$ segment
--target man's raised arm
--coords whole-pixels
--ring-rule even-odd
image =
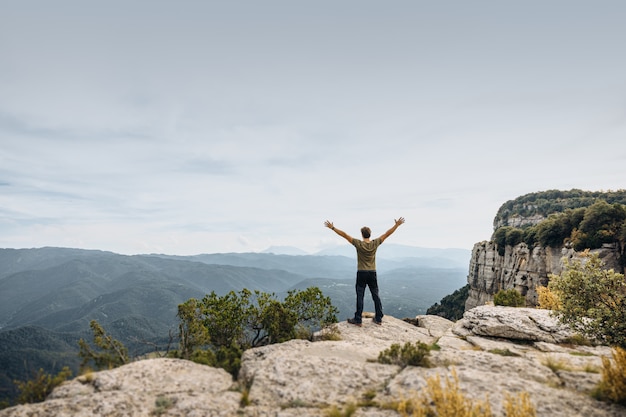
[[[379,238],[382,242],[390,236],[399,226],[405,222],[405,218],[401,217],[400,218],[396,220],[394,219],[395,224],[387,231],[382,235]]]
[[[344,238],[350,243],[352,243],[353,238],[349,235],[343,231],[335,227],[334,227],[333,223],[327,220],[328,221],[325,221],[324,225],[332,230],[340,236]]]

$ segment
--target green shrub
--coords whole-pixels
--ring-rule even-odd
[[[174,406],[177,401],[174,397],[174,399],[160,395],[155,399],[155,408],[152,413],[154,415],[159,416],[167,412],[167,410]]]
[[[537,242],[537,228],[532,226],[525,229],[524,230],[523,236],[523,240],[529,248],[532,248]]]
[[[14,381],[18,389],[19,393],[17,400],[19,404],[43,402],[52,391],[56,387],[66,380],[72,375],[72,371],[67,367],[65,367],[55,376],[45,373],[43,369],[40,369],[33,379],[26,381]]]
[[[583,254],[584,261],[579,259],[566,263],[566,269],[559,276],[550,274],[548,288],[559,295],[560,304],[557,310],[559,320],[570,327],[576,332],[594,341],[598,341],[604,344],[626,348],[626,281],[623,274],[617,273],[613,270],[605,270],[602,263],[597,254],[590,254],[588,252]]]
[[[523,240],[524,235],[524,231],[522,229],[518,228],[512,228],[508,230],[507,231],[505,236],[506,238],[506,245],[511,246],[515,246],[522,242]]]
[[[330,297],[324,296],[321,290],[316,287],[310,287],[304,290],[290,290],[283,303],[286,310],[294,315],[295,326],[299,334],[303,334],[310,338],[315,331],[337,322],[337,317],[338,309],[332,305]]]
[[[501,257],[505,254],[506,244],[506,236],[507,232],[513,228],[509,226],[504,226],[497,229],[494,233],[493,239],[496,245],[498,253]]]
[[[111,369],[125,364],[130,361],[127,348],[120,342],[107,333],[95,319],[89,323],[93,333],[95,347],[90,346],[82,337],[79,341],[79,356],[82,360],[80,366],[81,371],[88,369],[93,369],[88,365],[92,362],[96,370],[107,369]]]
[[[626,206],[618,204],[610,204],[603,200],[599,200],[585,210],[584,215],[578,225],[578,229],[574,239],[572,239],[575,250],[580,251],[588,248],[592,249],[601,247],[603,243],[611,243],[617,241],[623,224],[626,219]]]
[[[413,344],[411,342],[407,342],[402,346],[399,344],[393,344],[387,349],[379,353],[378,359],[378,363],[398,365],[403,368],[407,366],[414,366],[429,367],[430,363],[428,357],[430,350],[427,344],[420,342]]]
[[[215,366],[217,361],[216,360],[216,355],[212,350],[208,349],[197,349],[192,352],[188,359],[196,363],[211,366]]]
[[[216,362],[214,366],[220,367],[228,372],[235,378],[237,377],[239,370],[241,366],[241,359],[244,349],[240,345],[234,344],[228,347],[223,346],[218,349],[215,353]]]
[[[239,371],[242,352],[251,347],[283,342],[296,338],[310,339],[314,331],[328,326],[336,322],[337,309],[333,306],[329,297],[325,297],[317,287],[311,287],[304,290],[290,290],[283,302],[279,301],[273,294],[245,289],[238,292],[232,291],[222,296],[213,292],[207,295],[201,300],[191,299],[178,306],[179,330],[179,357],[223,368],[235,376]]]
[[[494,305],[500,306],[519,307],[525,306],[525,297],[520,294],[516,289],[509,289],[507,290],[501,290],[497,292],[494,296]]]

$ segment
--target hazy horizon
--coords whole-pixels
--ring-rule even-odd
[[[524,194],[554,189],[611,190],[626,189],[626,148],[622,145],[626,130],[626,55],[621,53],[626,35],[626,3],[618,1],[429,2],[402,0],[388,4],[375,1],[312,2],[124,1],[34,1],[0,3],[0,232],[0,247],[74,247],[126,254],[159,253],[182,255],[217,252],[258,252],[273,246],[294,246],[311,253],[346,242],[322,225],[326,219],[355,237],[363,225],[382,235],[400,215],[407,219],[389,241],[416,247],[472,249],[473,244],[491,238],[494,215],[502,204]]]

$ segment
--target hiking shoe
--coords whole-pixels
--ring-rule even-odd
[[[362,327],[362,323],[361,322],[357,322],[355,319],[350,318],[346,320],[348,321],[347,322],[356,326]]]
[[[382,325],[382,321],[378,321],[374,318],[373,320],[372,318],[373,323],[377,325]]]

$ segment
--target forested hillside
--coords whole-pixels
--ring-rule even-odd
[[[318,286],[339,309],[339,319],[343,320],[354,312],[354,287],[355,259],[342,256],[295,256],[251,253],[247,254],[209,254],[190,257],[175,257],[163,255],[126,256],[108,252],[58,248],[35,249],[0,249],[0,398],[14,395],[13,379],[30,379],[39,368],[56,373],[64,364],[76,369],[79,338],[90,339],[89,323],[93,319],[129,348],[131,356],[166,347],[171,342],[176,343],[178,321],[176,315],[178,305],[193,297],[200,298],[213,291],[219,295],[247,288],[284,297],[289,290]],[[451,250],[451,259],[446,259],[444,250],[437,250],[424,258],[412,257],[380,258],[384,272],[379,280],[386,314],[402,317],[423,314],[430,305],[466,282],[467,268],[458,268],[459,250]],[[436,262],[442,263],[442,268],[423,267]],[[368,294],[365,307],[374,310]]]

